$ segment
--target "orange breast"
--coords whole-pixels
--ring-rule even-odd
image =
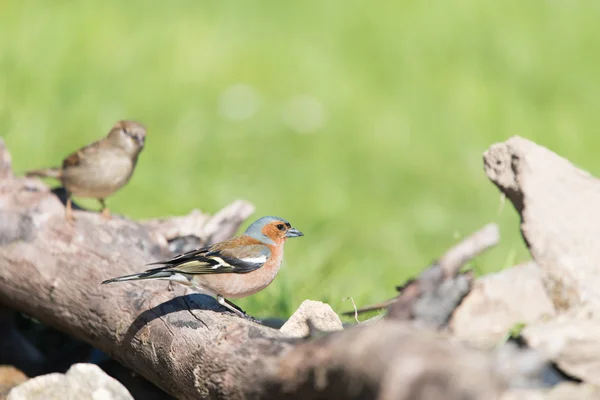
[[[226,298],[234,299],[246,297],[256,293],[264,289],[271,284],[279,271],[283,257],[283,246],[270,246],[272,254],[271,257],[261,268],[245,274],[229,274],[197,275],[193,278],[194,284],[201,286]]]

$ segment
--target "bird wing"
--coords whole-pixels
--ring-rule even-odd
[[[87,145],[72,153],[65,158],[64,157],[62,168],[65,169],[78,166],[87,163],[89,159],[94,157],[97,153],[101,152],[108,147],[110,147],[107,141],[103,138]]]
[[[63,160],[62,168],[65,169],[77,166],[85,162],[88,157],[93,153],[96,153],[98,150],[98,146],[97,142],[93,142],[72,153]]]
[[[79,150],[75,152],[66,157],[63,161],[63,163],[62,168],[65,169],[79,165],[81,163],[82,155],[82,150]]]
[[[249,244],[243,245],[227,246],[228,242],[222,242],[215,246],[202,248],[190,251],[168,260],[153,263],[148,265],[157,265],[161,264],[165,266],[146,271],[148,272],[167,271],[176,272],[193,275],[200,274],[235,273],[247,273],[255,270],[263,266],[265,262],[269,259],[271,252],[268,246],[261,244]]]

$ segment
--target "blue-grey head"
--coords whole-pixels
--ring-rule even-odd
[[[265,216],[255,221],[246,229],[245,234],[264,243],[273,245],[283,243],[287,238],[304,236],[302,232],[295,228],[286,220],[282,218],[273,216]]]

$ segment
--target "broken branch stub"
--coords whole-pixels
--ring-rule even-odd
[[[448,250],[435,262],[417,277],[398,287],[399,295],[382,303],[357,310],[357,312],[364,312],[387,307],[389,311],[386,317],[402,320],[416,320],[437,328],[445,326],[453,312],[464,297],[469,293],[473,278],[472,272],[460,273],[460,269],[468,262],[486,250],[496,245],[500,239],[499,231],[496,224],[489,224],[472,234]]]
[[[468,262],[483,252],[499,243],[500,237],[498,228],[496,224],[489,224],[467,237],[444,253],[432,266],[423,271],[417,279],[410,282],[402,288],[398,300],[389,307],[388,317],[399,319],[414,319],[435,327],[440,328],[446,325],[455,309],[469,292],[473,281],[473,276],[472,272],[460,273],[460,269]]]

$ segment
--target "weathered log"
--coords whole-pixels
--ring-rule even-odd
[[[406,322],[389,320],[323,335],[316,339],[289,338],[276,330],[235,316],[223,309],[210,297],[194,293],[182,286],[149,281],[110,286],[99,285],[104,279],[137,271],[144,264],[169,255],[169,233],[160,233],[161,223],[138,223],[117,216],[107,222],[96,212],[76,211],[74,224],[65,220],[63,205],[56,195],[38,180],[15,178],[10,171],[0,176],[0,304],[27,314],[98,348],[179,399],[218,398],[340,398],[418,399],[431,398],[431,393],[443,393],[445,399],[494,399],[505,389],[506,381],[496,373],[491,356],[443,339],[428,331],[417,331]],[[237,208],[235,213],[217,223],[213,217],[215,230],[198,239],[205,243],[232,232],[248,215],[248,207]],[[6,172],[7,159],[3,158],[0,162]]]

